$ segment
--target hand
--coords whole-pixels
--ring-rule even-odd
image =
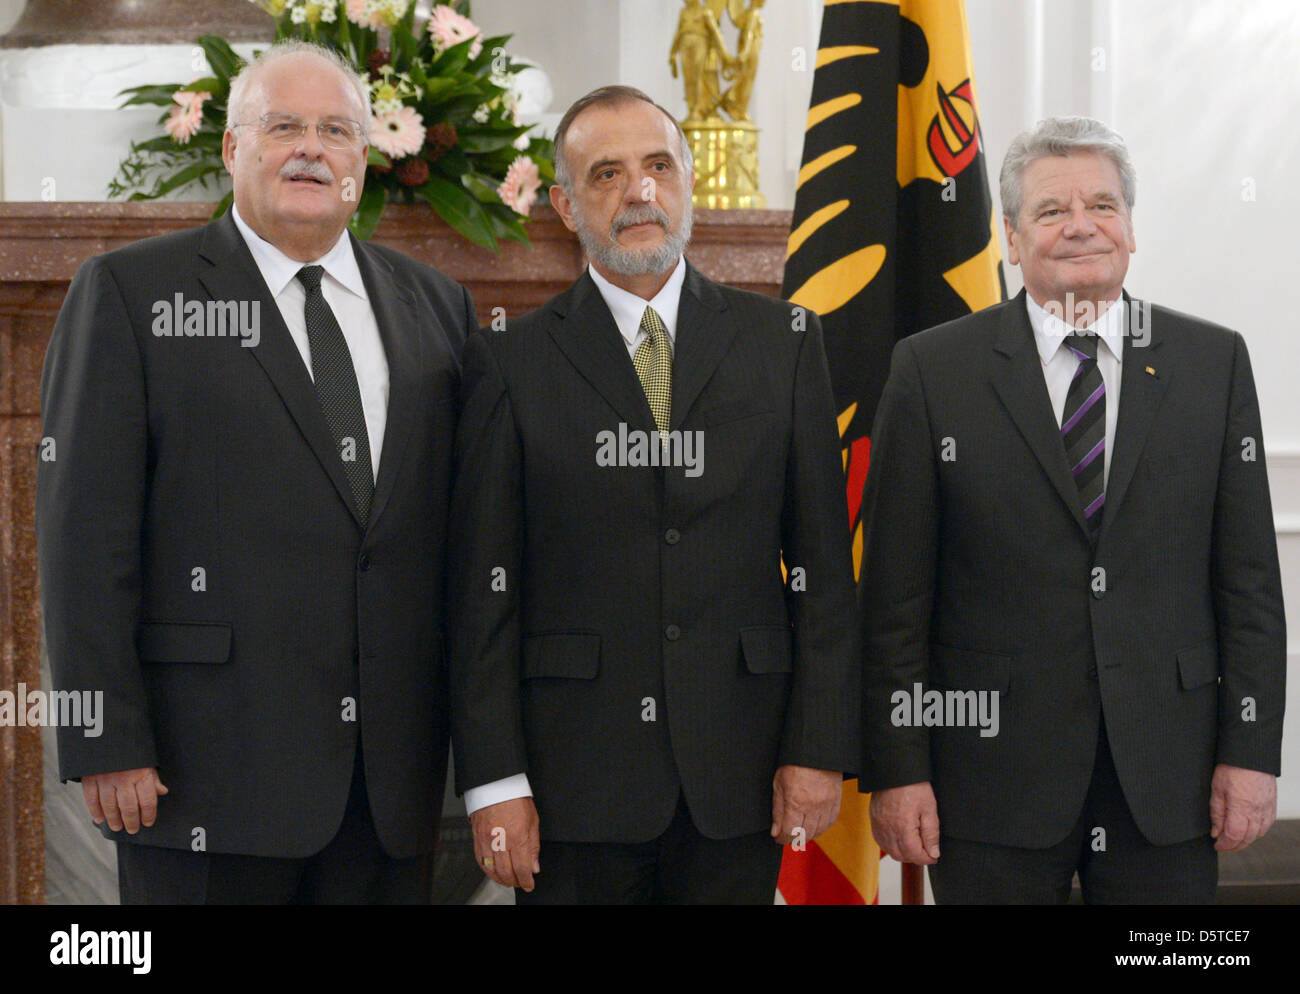
[[[528,892],[534,889],[533,876],[540,872],[539,856],[540,844],[538,815],[532,797],[522,797],[509,800],[477,810],[471,816],[474,850],[480,867],[487,876],[504,886],[519,887]]]
[[[129,834],[137,834],[141,826],[150,827],[155,823],[157,814],[157,798],[169,792],[159,779],[156,769],[152,767],[85,776],[81,779],[86,806],[95,824],[102,824],[106,819],[112,831],[121,831],[124,826]]]
[[[842,791],[843,773],[785,764],[777,770],[773,783],[773,822],[770,833],[779,844],[787,845],[796,839],[795,830],[801,830],[798,838],[800,842],[810,841],[824,832],[838,816]]]
[[[1220,763],[1216,765],[1212,778],[1210,808],[1212,827],[1211,836],[1216,839],[1215,850],[1222,852],[1233,852],[1242,850],[1267,833],[1275,821],[1277,804],[1276,777],[1270,774]]]
[[[900,862],[931,865],[937,862],[940,856],[937,805],[930,782],[924,782],[875,792],[871,794],[870,813],[873,836],[883,851]]]

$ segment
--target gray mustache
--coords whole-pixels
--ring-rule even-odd
[[[291,178],[298,176],[305,176],[326,183],[333,183],[335,178],[331,170],[322,162],[304,159],[288,161],[280,171],[280,177]]]
[[[627,227],[639,224],[652,222],[658,224],[667,232],[670,226],[670,220],[665,210],[649,204],[638,207],[629,208],[615,218],[611,225],[611,236],[615,237]]]

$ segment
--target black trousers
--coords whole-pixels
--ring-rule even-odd
[[[518,905],[637,904],[773,904],[783,850],[766,831],[727,840],[708,839],[695,828],[684,798],[679,795],[676,812],[666,832],[655,840],[633,844],[603,843],[571,843],[542,841],[539,858],[541,873],[536,876],[534,892],[514,891]]]
[[[1214,904],[1218,879],[1218,859],[1210,835],[1167,846],[1154,846],[1146,840],[1133,820],[1116,773],[1103,721],[1101,725],[1092,781],[1078,822],[1062,842],[1045,850],[1020,849],[941,836],[941,859],[929,868],[931,886],[938,904],[1065,904],[1069,899],[1073,877],[1077,870],[1086,904]]]
[[[308,858],[288,859],[180,850],[122,842],[117,843],[120,899],[122,904],[429,904],[431,892],[432,855],[395,861],[385,853],[376,835],[369,807],[359,742],[349,796],[342,824],[334,839],[320,852]]]

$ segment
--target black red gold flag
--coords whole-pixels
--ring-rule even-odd
[[[822,321],[843,442],[855,577],[863,569],[860,506],[869,460],[871,427],[894,345],[902,337],[996,303],[1006,296],[978,113],[964,0],[826,0],[785,268],[783,296],[818,313]],[[875,903],[880,851],[871,838],[866,795],[858,794],[856,781],[846,781],[839,821],[801,851],[787,851],[778,888],[787,903]]]

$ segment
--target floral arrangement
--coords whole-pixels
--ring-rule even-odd
[[[485,38],[469,16],[469,0],[437,0],[424,23],[417,22],[417,4],[412,0],[250,0],[276,18],[274,39],[301,38],[338,50],[369,82],[373,109],[365,184],[351,227],[362,238],[370,238],[387,202],[426,202],[469,241],[497,252],[501,238],[529,243],[523,226],[543,184],[554,182],[553,144],[519,122],[516,74],[527,66],[510,60],[503,49],[510,35]],[[225,174],[221,151],[230,81],[244,63],[223,38],[207,34],[198,40],[213,74],[184,84],[148,85],[124,90],[125,105],[152,104],[166,108],[159,122],[166,133],[134,144],[109,187],[109,196],[151,200],[195,183],[218,188]],[[229,208],[233,194],[227,193],[217,206],[217,215]]]

